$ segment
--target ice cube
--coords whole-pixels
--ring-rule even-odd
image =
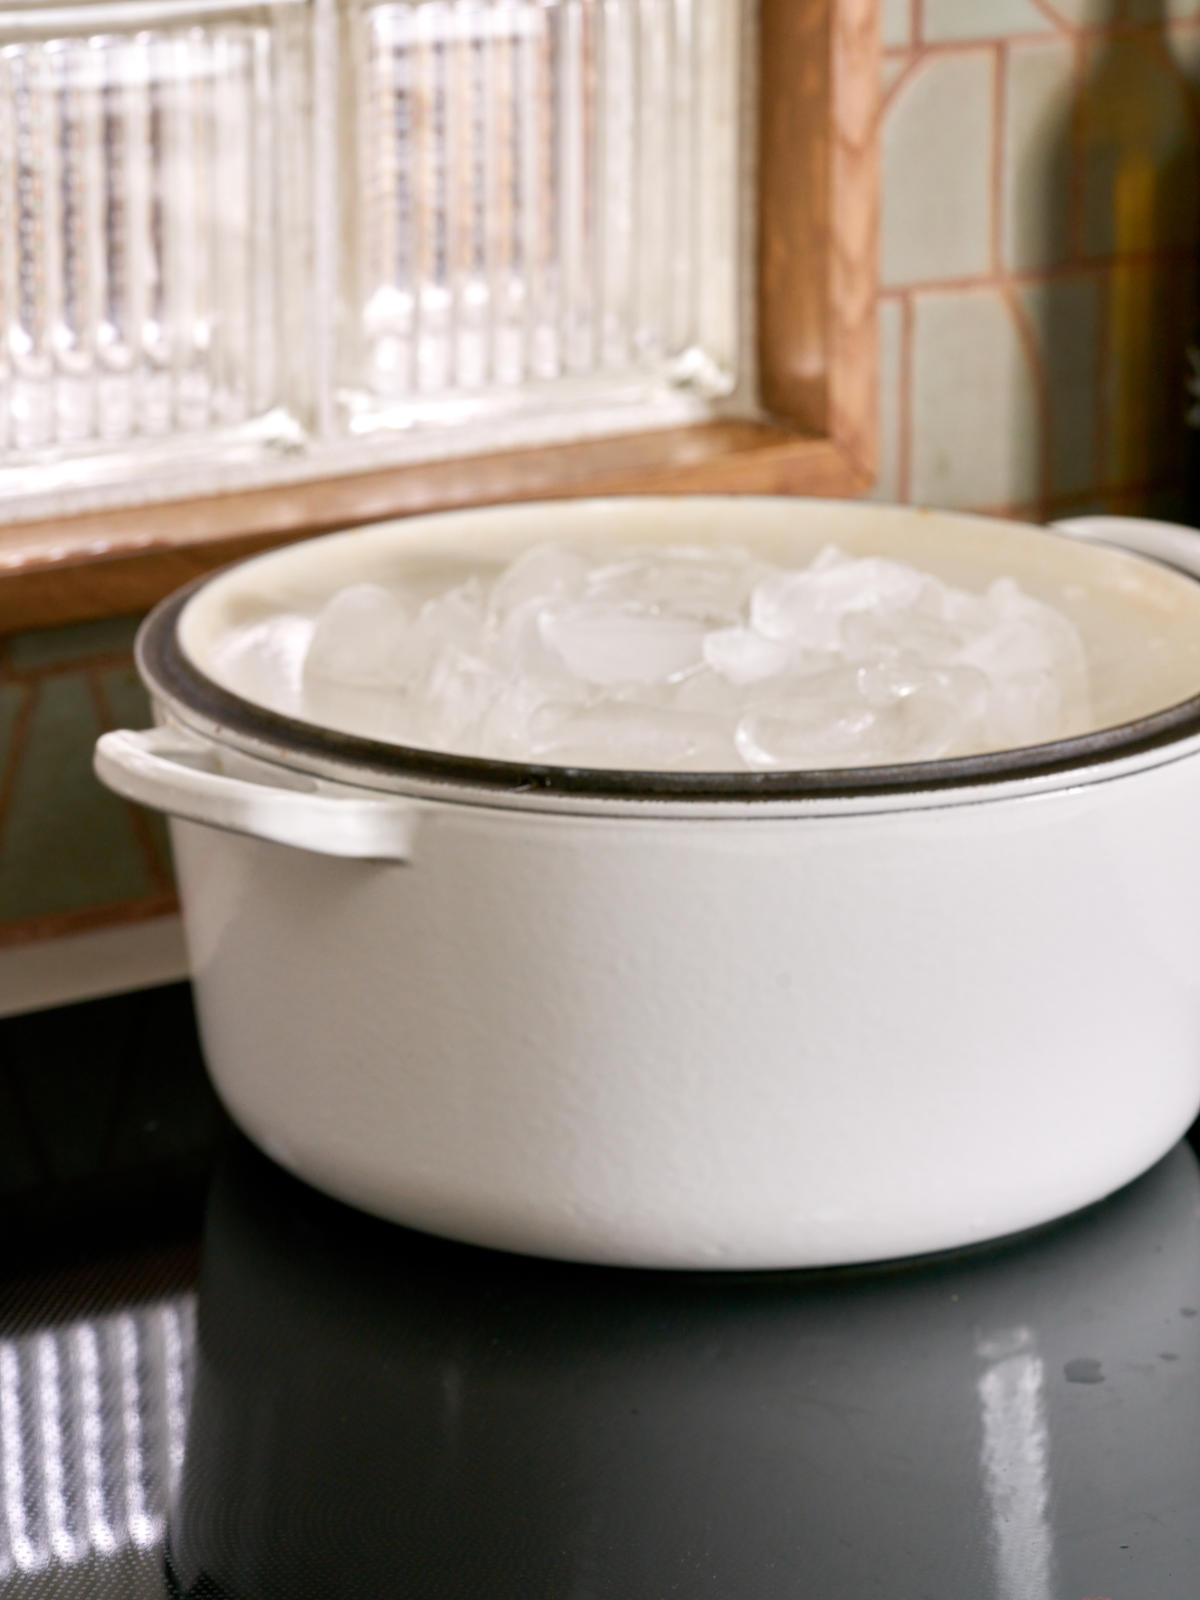
[[[410,669],[408,646],[413,617],[395,593],[378,585],[362,584],[345,588],[333,596],[318,615],[305,660],[305,672],[344,684],[372,687],[403,684]]]
[[[1085,727],[1089,718],[1088,668],[1077,633],[1063,616],[1024,595],[1004,605],[1005,615],[969,643],[962,657],[985,674],[989,681],[988,738],[996,746],[1017,747],[1062,737]]]
[[[587,583],[589,565],[583,554],[556,544],[541,544],[525,552],[503,571],[491,590],[490,609],[496,618],[503,618],[528,606],[529,602],[560,600],[581,596]]]
[[[676,546],[629,551],[622,559],[593,570],[586,590],[590,599],[703,621],[709,628],[737,622],[755,581],[770,569],[743,550],[734,548]]]
[[[557,726],[559,720],[573,709],[569,702],[560,701],[549,694],[541,681],[529,678],[515,678],[504,681],[481,721],[478,744],[480,754],[497,759],[526,761],[537,756],[543,738],[534,730]]]
[[[555,614],[552,607],[543,597],[533,597],[513,608],[501,623],[495,635],[493,654],[496,662],[515,677],[551,681],[565,686],[577,682],[560,653],[548,642],[542,620]]]
[[[413,695],[415,719],[414,733],[421,735],[418,741],[439,749],[471,751],[477,747],[481,728],[488,713],[504,690],[506,680],[487,663],[451,644],[428,662],[419,698]]]
[[[986,718],[989,685],[986,677],[969,667],[935,668],[914,664],[906,679],[903,693],[898,695],[885,717],[885,731],[893,742],[893,761],[939,760],[952,754],[969,755],[986,746]]]
[[[806,700],[784,701],[748,712],[738,723],[735,733],[735,746],[747,766],[759,770],[816,768],[830,766],[870,764],[881,759],[876,742],[869,738],[878,721],[877,713],[860,701],[849,697],[823,704]]]
[[[481,643],[485,625],[485,598],[482,584],[476,576],[460,586],[426,601],[418,614],[417,625],[423,649],[436,649],[448,643],[455,643],[467,650],[473,650]]]
[[[1044,742],[1088,725],[1088,665],[1078,633],[1067,617],[1004,578],[977,595],[887,558],[855,558],[829,545],[804,569],[773,567],[742,549],[659,546],[604,554],[542,544],[500,571],[431,593],[422,579],[424,603],[377,585],[357,585],[334,597],[317,618],[304,669],[305,715],[398,742],[510,759],[655,770],[797,769],[916,761]]]
[[[856,611],[845,614],[841,619],[839,636],[841,651],[848,660],[868,663],[905,653],[916,654],[927,661],[949,664],[960,658],[966,633],[964,629],[915,607],[892,612]]]
[[[831,548],[806,570],[772,576],[756,584],[751,601],[751,621],[756,630],[770,639],[793,639],[808,648],[833,652],[839,647],[841,619],[850,613],[897,610],[918,600],[927,578],[922,574],[895,562],[873,557],[852,561]]]
[[[599,685],[664,682],[698,665],[702,659],[704,628],[692,618],[634,612],[597,603],[586,603],[543,614],[540,623],[543,640],[559,655],[571,673],[584,682]]]
[[[788,641],[768,638],[749,627],[730,627],[709,632],[703,640],[703,656],[706,664],[732,684],[745,685],[776,676],[786,669],[792,650]]]
[[[733,724],[745,703],[745,688],[734,684],[705,664],[682,676],[663,691],[667,696],[670,704],[683,711],[691,711],[722,716],[731,739]]]

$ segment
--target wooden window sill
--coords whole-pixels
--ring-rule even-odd
[[[514,500],[638,493],[747,493],[832,496],[855,495],[870,485],[870,471],[829,438],[803,438],[775,426],[722,422],[695,428],[426,465],[263,490],[28,524],[0,536],[0,632],[132,613],[146,608],[188,580],[247,554],[320,532],[386,518]]]

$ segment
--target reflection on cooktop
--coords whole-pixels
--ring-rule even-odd
[[[625,1272],[522,1260],[432,1241],[357,1217],[303,1188],[239,1147],[212,1191],[199,1303],[196,1385],[181,1491],[169,1523],[170,1560],[179,1592],[189,1596],[383,1596],[429,1600],[683,1600],[982,1596],[1016,1600],[1136,1594],[1146,1600],[1200,1593],[1195,1534],[1200,1498],[1200,1180],[1194,1155],[1182,1146],[1142,1182],[1093,1212],[996,1251],[892,1270],[706,1277]]]
[[[1186,1145],[1106,1205],[1008,1245],[920,1264],[815,1274],[673,1275],[562,1266],[441,1243],[362,1217],[306,1189],[232,1138],[210,1191],[198,1297],[178,1288],[91,1310],[63,1297],[53,1315],[0,1328],[0,1584],[5,1600],[308,1600],[701,1600],[863,1600],[872,1595],[938,1600],[1193,1599],[1200,1590],[1200,1168]]]
[[[91,1318],[83,1318],[0,1341],[0,1470],[4,1482],[0,1519],[0,1579],[83,1565],[127,1549],[152,1550],[162,1542],[165,1509],[176,1488],[183,1456],[193,1337],[194,1296],[184,1295]]]

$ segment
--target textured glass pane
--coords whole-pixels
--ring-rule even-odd
[[[702,239],[697,210],[699,166],[717,114],[727,141],[736,144],[735,120],[706,101],[696,21],[701,14],[732,11],[727,0],[391,0],[347,11],[345,96],[354,120],[346,153],[347,305],[339,370],[352,425],[397,424],[437,415],[437,402],[510,394],[550,384],[599,395],[615,382],[658,380],[720,394],[733,382],[727,358],[705,348]]]
[[[284,482],[407,460],[704,420],[732,392],[739,406],[752,386],[740,301],[746,219],[740,215],[741,34],[753,0],[89,0],[54,6],[26,0],[0,7],[0,514],[9,519]]]
[[[186,8],[146,7],[147,24],[136,27],[137,9],[94,6],[69,14],[92,25],[61,36],[37,37],[29,11],[6,39],[0,22],[0,460],[7,464],[90,447],[116,453],[246,425],[284,403],[278,332],[279,209],[276,203],[277,83],[284,62],[266,11],[187,18]]]

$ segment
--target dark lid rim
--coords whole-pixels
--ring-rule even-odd
[[[1135,721],[1040,745],[949,759],[871,767],[768,772],[666,772],[570,767],[501,761],[387,743],[322,727],[260,706],[218,685],[188,659],[179,641],[178,626],[187,604],[218,572],[196,580],[160,602],[143,622],[136,644],[137,667],[151,692],[240,737],[281,747],[300,757],[446,786],[467,787],[496,794],[541,793],[549,797],[685,802],[796,802],[821,799],[861,799],[876,795],[915,795],[1072,773],[1146,753],[1200,735],[1200,694]]]

